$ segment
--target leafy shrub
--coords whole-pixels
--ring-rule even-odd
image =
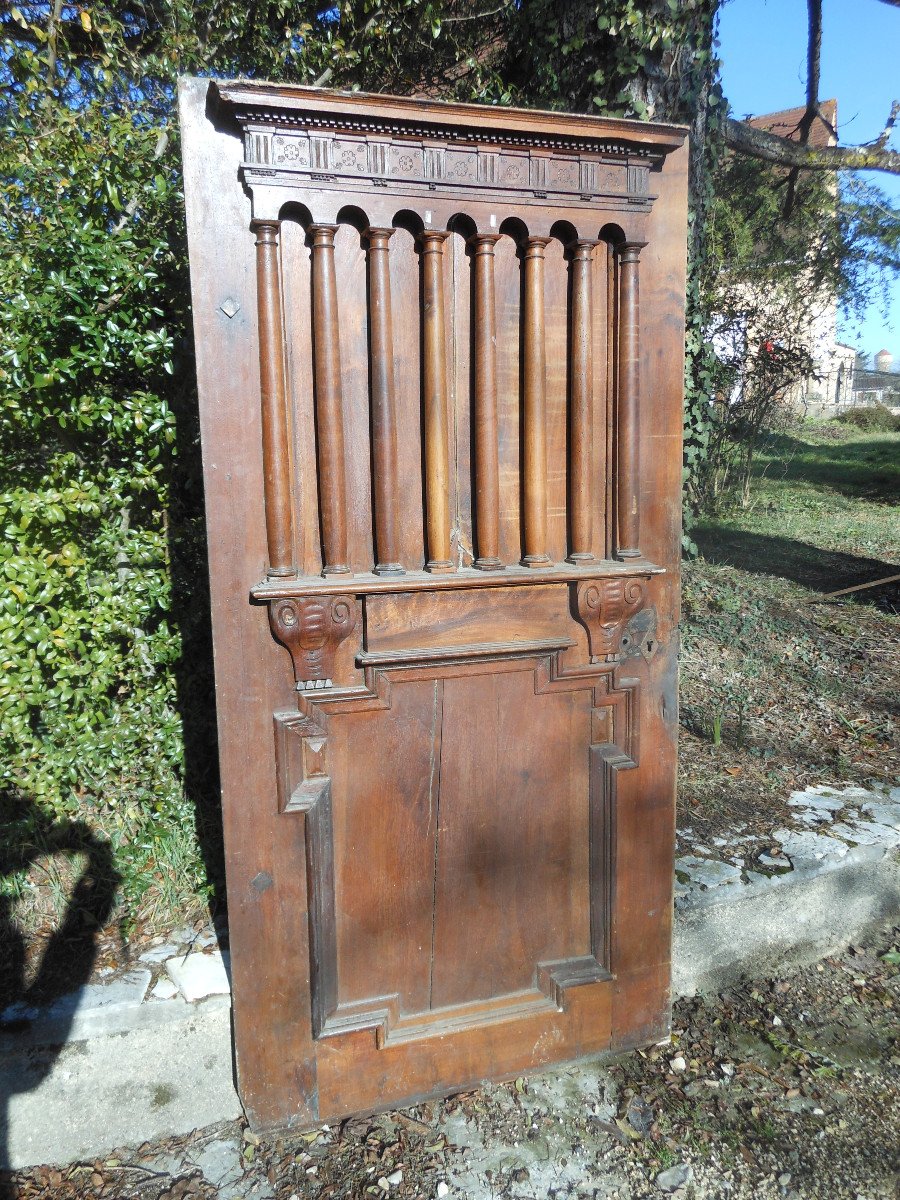
[[[900,431],[900,415],[896,415],[885,404],[874,404],[865,406],[857,406],[849,409],[834,419],[842,423],[849,424],[858,429],[871,432],[895,432]]]
[[[110,840],[127,912],[153,917],[203,895],[208,884],[195,833],[197,815],[186,785],[182,702],[191,687],[183,650],[199,628],[177,581],[194,576],[202,597],[204,552],[197,526],[196,444],[189,425],[191,363],[181,361],[187,314],[179,171],[173,131],[144,96],[125,104],[113,94],[85,96],[75,103],[46,94],[42,59],[24,49],[6,59],[14,90],[2,105],[0,228],[8,250],[0,264],[0,576],[0,788],[20,841],[76,819]],[[200,656],[192,669],[207,672]]]

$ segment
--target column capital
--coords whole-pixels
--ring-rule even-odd
[[[255,219],[251,221],[251,229],[255,232],[257,245],[276,244],[278,240],[281,224],[280,220],[267,220]]]
[[[450,231],[440,230],[424,229],[417,235],[417,239],[422,245],[424,252],[435,252],[440,250],[443,244],[451,235]]]
[[[486,253],[493,253],[494,247],[501,237],[500,233],[488,232],[478,232],[467,239],[467,245],[477,252]]]
[[[648,244],[646,240],[630,239],[618,245],[616,249],[620,262],[634,263],[638,263],[641,250]]]
[[[550,237],[534,235],[530,235],[524,239],[521,245],[520,252],[524,259],[538,259],[543,260],[544,256],[544,250],[551,241]]]
[[[381,245],[386,245],[395,232],[394,228],[390,227],[370,227],[364,231],[363,236],[370,244],[374,248],[374,243]]]
[[[321,223],[313,223],[308,226],[308,232],[312,237],[314,246],[332,246],[334,242],[334,237],[340,226],[335,224]]]
[[[600,239],[580,238],[576,238],[566,244],[565,248],[572,258],[586,259],[590,259],[594,250],[600,243]]]

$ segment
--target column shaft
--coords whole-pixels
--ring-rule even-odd
[[[279,222],[255,223],[256,242],[257,293],[264,492],[268,560],[267,575],[272,578],[287,578],[298,574],[293,559],[293,535],[288,416],[279,251]]]
[[[366,234],[368,245],[371,404],[372,426],[373,496],[375,522],[376,561],[375,574],[394,575],[405,573],[400,557],[399,512],[399,481],[397,477],[397,439],[394,385],[393,340],[389,260],[389,242],[393,229],[370,228]]]
[[[343,416],[338,307],[334,255],[334,237],[338,227],[333,225],[315,224],[308,229],[312,239],[312,271],[314,370],[318,455],[318,475],[322,539],[323,575],[350,573],[348,554]]]

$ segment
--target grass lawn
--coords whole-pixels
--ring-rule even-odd
[[[749,507],[705,523],[693,534],[703,556],[685,568],[681,704],[680,827],[691,826],[695,838],[728,837],[739,823],[762,840],[790,814],[785,803],[791,790],[805,785],[874,780],[896,783],[900,774],[898,728],[900,669],[900,585],[894,583],[834,599],[822,599],[828,592],[900,573],[900,433],[866,433],[833,423],[806,423],[790,433],[772,437],[760,457]]]

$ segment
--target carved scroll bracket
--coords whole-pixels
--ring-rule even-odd
[[[332,687],[335,653],[339,645],[352,633],[357,621],[356,604],[354,596],[316,596],[294,599],[280,599],[271,602],[269,608],[270,625],[275,638],[285,646],[291,655],[297,690],[302,691]]]
[[[643,605],[646,590],[643,580],[614,578],[605,580],[590,580],[579,585],[577,591],[577,609],[579,618],[587,630],[592,663],[617,659],[621,653],[623,636],[627,622]]]

